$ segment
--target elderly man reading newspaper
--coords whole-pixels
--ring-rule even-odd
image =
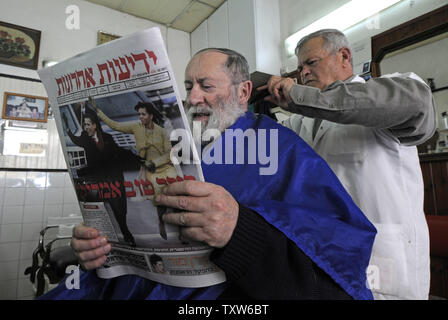
[[[328,166],[307,144],[292,131],[263,116],[247,112],[247,103],[252,89],[246,59],[236,52],[226,49],[211,48],[198,52],[187,65],[185,80],[187,95],[186,113],[191,122],[200,121],[204,139],[208,132],[219,130],[222,134],[203,143],[202,165],[205,181],[184,181],[171,184],[156,198],[157,204],[178,208],[177,212],[163,215],[166,223],[182,226],[182,237],[197,241],[202,241],[214,248],[209,259],[225,272],[227,280],[220,284],[199,288],[185,288],[166,285],[134,275],[127,275],[109,279],[100,279],[93,270],[106,262],[106,255],[111,249],[111,244],[94,229],[79,224],[74,230],[72,245],[82,266],[89,270],[81,275],[79,290],[68,290],[63,283],[45,295],[43,299],[271,299],[373,299],[366,282],[366,272],[376,231],[352,200]],[[241,133],[245,136],[243,145],[236,142]]]

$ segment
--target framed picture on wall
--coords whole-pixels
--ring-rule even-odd
[[[5,92],[4,97],[2,117],[5,119],[26,121],[35,122],[47,122],[48,110],[48,98],[46,97],[35,96],[17,93]]]
[[[40,45],[41,31],[28,28],[0,21],[0,63],[19,67],[32,69],[36,70],[38,66],[39,50]]]
[[[97,34],[97,45],[100,45],[107,42],[120,38],[120,37],[121,36],[108,33],[102,31],[98,31]]]

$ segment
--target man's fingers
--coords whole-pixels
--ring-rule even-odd
[[[283,104],[285,101],[285,97],[283,92],[283,88],[285,83],[285,78],[283,78],[276,76],[272,76],[268,81],[267,85],[263,86],[263,88],[267,88],[269,92],[270,95],[264,98],[264,100],[268,101],[275,104]]]
[[[210,246],[220,248],[224,246],[227,242],[223,243],[209,232],[200,227],[187,227],[185,228],[181,228],[181,235],[182,239],[186,239],[189,240],[202,242],[206,243]]]
[[[73,230],[73,236],[70,244],[81,265],[88,270],[100,267],[106,260],[106,254],[109,253],[112,247],[104,236],[100,236],[98,230],[79,224]]]
[[[272,79],[272,77],[269,83],[269,88],[270,96],[266,97],[264,100],[268,101],[272,103],[277,104],[284,107],[288,105],[291,101],[289,94],[289,92],[295,83],[291,78],[278,78]]]
[[[195,212],[202,212],[207,210],[207,203],[206,198],[201,197],[181,196],[169,196],[161,194],[161,195],[156,196],[156,205],[163,205],[168,207],[180,209],[184,211]]]
[[[277,76],[272,76],[268,81],[267,85],[266,85],[270,94],[273,95],[274,93],[274,88],[276,84],[280,81],[281,81],[282,78]]]
[[[104,255],[94,260],[83,262],[81,264],[86,270],[90,270],[98,268],[103,265],[106,261],[107,257]]]
[[[73,230],[73,237],[80,239],[93,239],[98,237],[99,235],[99,231],[96,229],[88,227],[82,224],[78,224]]]
[[[205,242],[211,245],[211,244],[207,242],[208,238],[206,234],[204,233],[202,228],[198,227],[189,227],[185,228],[182,228],[180,232],[181,232],[182,239],[192,240],[194,241]]]
[[[95,249],[96,248],[103,247],[107,245],[107,239],[104,237],[101,237],[89,240],[88,240],[73,238],[72,237],[71,243],[71,247],[77,252],[78,252]]]
[[[259,87],[258,86],[256,90],[259,91],[261,91],[268,88],[268,84],[264,85]]]
[[[181,213],[167,213],[163,215],[163,221],[168,223],[177,225],[181,226],[196,227],[200,227],[204,225],[204,216],[198,213],[194,213],[190,212],[190,213],[183,212]]]
[[[273,94],[275,98],[277,101],[281,101],[282,99],[282,95],[280,94],[281,92],[281,82],[276,83],[273,87]]]
[[[106,254],[110,252],[111,248],[112,248],[110,244],[105,245],[107,246],[97,248],[95,249],[86,251],[78,252],[78,256],[79,260],[83,263],[90,261],[96,260],[101,257],[106,255]]]
[[[285,103],[282,92],[281,91],[279,92],[273,89],[273,94],[271,94],[265,97],[264,100],[272,103],[276,105],[284,106]]]
[[[267,96],[263,99],[266,101],[270,102],[274,104],[277,104],[278,100],[277,102],[271,95]]]
[[[191,181],[186,181],[178,182],[171,184],[164,188],[163,193],[166,195],[184,195],[200,197],[208,196],[211,192],[211,185],[208,183],[200,181],[195,181],[189,180]]]
[[[202,212],[206,210],[208,202],[206,200],[208,196],[212,194],[213,191],[216,191],[216,186],[209,183],[198,181],[184,181],[182,182],[177,182],[169,185],[164,189],[163,194],[160,194],[155,197],[155,204],[160,205],[164,205],[170,207],[192,212]]]

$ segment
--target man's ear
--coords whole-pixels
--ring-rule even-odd
[[[238,89],[238,100],[241,105],[246,104],[247,104],[248,101],[251,95],[252,87],[253,85],[251,81],[250,80],[246,80],[239,84]]]
[[[349,48],[345,47],[344,47],[340,49],[340,51],[343,63],[345,64],[343,65],[347,64],[351,66],[351,52]]]

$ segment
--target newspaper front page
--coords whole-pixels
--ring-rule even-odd
[[[136,274],[164,284],[185,287],[200,287],[213,285],[225,281],[225,274],[208,259],[212,249],[203,243],[187,241],[180,236],[179,227],[165,224],[160,217],[174,209],[153,205],[153,198],[168,184],[184,180],[204,180],[197,153],[178,91],[161,33],[158,28],[152,28],[107,43],[51,67],[39,71],[39,75],[47,91],[54,113],[64,155],[77,196],[85,224],[98,229],[113,245],[106,262],[97,272],[100,277],[109,278],[127,274]]]

